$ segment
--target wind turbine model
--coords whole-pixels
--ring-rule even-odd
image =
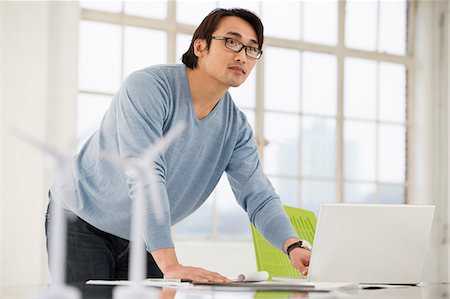
[[[146,250],[141,232],[144,228],[145,222],[145,186],[147,181],[150,188],[150,194],[157,222],[164,221],[156,176],[151,166],[158,156],[184,129],[185,125],[179,123],[169,130],[166,135],[146,149],[141,157],[124,159],[105,153],[100,154],[106,159],[123,164],[127,172],[136,176],[136,195],[132,207],[131,239],[129,277],[133,284],[129,286],[118,286],[114,291],[113,297],[118,299],[123,298],[149,298],[153,293],[150,288],[145,287],[142,283],[146,276]],[[61,202],[55,199],[50,211],[53,219],[50,223],[50,234],[53,238],[49,241],[51,265],[52,282],[48,288],[35,297],[45,299],[58,299],[62,298],[73,299],[81,298],[80,292],[75,288],[65,284],[66,234],[66,222]],[[39,149],[52,159],[56,167],[56,174],[61,177],[65,177],[66,182],[74,183],[71,167],[72,156],[47,145],[28,135],[17,130],[12,130],[15,136]]]
[[[67,225],[63,209],[62,210],[63,203],[56,199],[53,199],[53,203],[50,207],[51,220],[49,230],[50,230],[49,249],[50,258],[51,262],[50,267],[50,271],[52,275],[52,281],[47,289],[37,294],[36,298],[49,299],[59,299],[63,298],[72,299],[80,299],[81,295],[78,289],[65,284],[66,250],[66,227]],[[67,153],[58,150],[37,140],[37,139],[17,130],[12,130],[13,134],[20,139],[39,149],[53,161],[56,175],[61,177],[65,177],[67,182],[73,183],[73,178],[70,165],[73,157]]]
[[[136,177],[136,193],[132,204],[130,260],[129,271],[129,280],[133,282],[130,286],[119,286],[114,289],[113,298],[117,299],[134,298],[152,298],[154,294],[152,289],[143,285],[143,281],[146,277],[146,255],[145,244],[143,238],[143,233],[145,228],[146,216],[146,186],[149,186],[150,197],[155,213],[156,220],[160,222],[164,220],[164,216],[161,204],[160,199],[156,175],[154,171],[153,164],[158,156],[164,151],[165,147],[173,141],[185,128],[184,124],[178,123],[172,128],[160,139],[156,141],[145,150],[142,156],[133,158],[123,159],[106,154],[101,154],[104,158],[123,165],[126,172]]]

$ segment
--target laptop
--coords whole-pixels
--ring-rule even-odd
[[[414,285],[420,283],[425,256],[428,245],[435,208],[434,206],[361,204],[322,204],[320,209],[307,281],[312,282],[342,282],[366,284],[409,284]]]

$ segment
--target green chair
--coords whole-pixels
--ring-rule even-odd
[[[268,242],[256,229],[252,224],[251,227],[258,271],[267,271],[270,277],[301,277],[301,275],[291,264],[287,256]],[[313,244],[316,225],[317,220],[313,212],[292,207],[284,206],[284,207],[289,218],[300,239],[304,239]]]

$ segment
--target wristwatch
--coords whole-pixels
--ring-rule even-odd
[[[311,245],[308,241],[304,240],[300,240],[288,246],[286,250],[286,254],[289,256],[291,251],[295,248],[302,248],[309,251],[313,250]]]

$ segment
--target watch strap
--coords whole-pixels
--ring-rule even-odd
[[[287,255],[290,256],[290,252],[294,249],[296,248],[300,248],[308,250],[310,250],[303,245],[303,241],[301,240],[298,241],[293,243],[287,247],[286,252]]]

